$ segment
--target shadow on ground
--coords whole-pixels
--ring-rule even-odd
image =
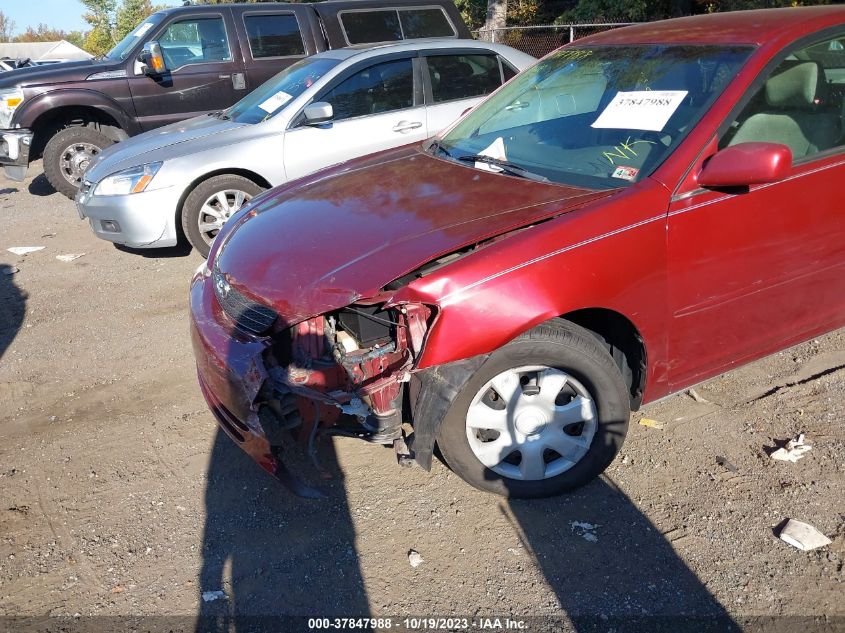
[[[273,616],[367,616],[369,605],[354,545],[355,534],[331,442],[325,442],[321,463],[338,475],[329,486],[330,499],[314,501],[297,499],[259,469],[225,434],[218,430],[211,457],[206,498],[207,519],[203,541],[203,564],[200,582],[201,591],[225,590],[231,599],[200,603],[200,630],[265,630],[260,621],[274,630]],[[491,496],[490,513],[503,512],[535,558],[562,608],[560,616],[570,619],[578,633],[646,631],[659,632],[739,632],[737,625],[646,516],[608,480],[602,478],[567,496],[543,500],[504,500]],[[536,630],[563,630],[564,621],[538,621]],[[457,614],[376,614],[395,616],[413,615],[442,616]]]
[[[175,246],[162,248],[149,248],[145,249],[139,248],[134,248],[118,244],[114,244],[116,249],[133,255],[154,259],[175,258],[188,257],[192,251],[192,247],[185,239]]]
[[[6,351],[16,336],[22,325],[25,314],[25,310],[27,295],[16,286],[14,273],[15,267],[7,264],[0,264],[0,359],[2,359]]]
[[[354,546],[355,536],[341,474],[331,442],[320,442],[320,464],[335,478],[323,485],[329,498],[317,501],[296,498],[264,472],[218,428],[211,455],[205,496],[206,518],[202,549],[203,563],[199,583],[201,592],[224,590],[230,598],[205,602],[201,595],[198,630],[282,630],[270,620],[265,628],[254,617],[280,615],[342,617],[366,616],[370,611]]]

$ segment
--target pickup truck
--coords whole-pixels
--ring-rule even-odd
[[[42,155],[45,177],[56,190],[73,199],[90,160],[107,146],[136,134],[204,113],[227,108],[280,71],[303,58],[328,49],[433,37],[467,38],[471,36],[452,0],[332,0],[305,4],[274,3],[186,6],[158,11],[142,22],[105,56],[91,60],[7,71],[0,75],[0,161],[9,179],[23,181],[30,162]]]

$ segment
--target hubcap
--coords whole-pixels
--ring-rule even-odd
[[[202,206],[197,220],[200,233],[206,243],[210,245],[214,238],[227,220],[247,202],[253,197],[247,193],[239,190],[224,190],[211,195]]]
[[[554,477],[570,469],[587,454],[597,429],[598,419],[594,401],[584,386],[564,371],[546,366],[525,366],[505,371],[492,378],[477,392],[468,409],[466,420],[466,431],[470,448],[481,463],[502,476],[518,480],[541,480]]]
[[[82,176],[89,165],[93,157],[100,153],[101,149],[95,145],[88,143],[75,143],[65,149],[61,157],[61,172],[64,178],[71,184],[75,186],[79,186]]]

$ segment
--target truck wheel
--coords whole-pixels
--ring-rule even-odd
[[[226,221],[247,202],[264,190],[264,188],[244,177],[232,174],[223,174],[211,178],[199,184],[188,196],[183,206],[181,217],[183,230],[191,245],[204,257],[208,257],[213,240]]]
[[[511,497],[535,498],[552,496],[584,485],[602,473],[620,449],[627,431],[630,413],[627,391],[619,371],[610,355],[589,332],[567,321],[556,320],[535,328],[495,351],[467,382],[452,402],[438,434],[438,446],[449,467],[466,481],[477,488]]]
[[[81,182],[84,173],[93,157],[115,142],[111,139],[94,129],[87,127],[69,127],[58,132],[46,144],[43,154],[44,171],[47,179],[55,189],[69,198],[73,199]]]

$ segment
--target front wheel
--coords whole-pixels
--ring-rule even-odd
[[[73,199],[81,183],[83,175],[93,158],[108,146],[112,145],[115,141],[90,127],[68,127],[55,134],[47,143],[43,152],[43,160],[45,176],[53,187],[68,198]]]
[[[245,177],[232,174],[223,174],[209,179],[201,183],[189,194],[184,203],[181,218],[183,230],[191,245],[204,257],[208,257],[213,240],[226,221],[247,202],[265,189]]]
[[[449,467],[466,481],[477,488],[511,497],[533,498],[553,496],[586,484],[604,471],[621,448],[628,426],[630,406],[626,388],[614,361],[595,336],[572,323],[557,320],[537,327],[492,353],[458,393],[447,412],[438,435],[438,445]]]

